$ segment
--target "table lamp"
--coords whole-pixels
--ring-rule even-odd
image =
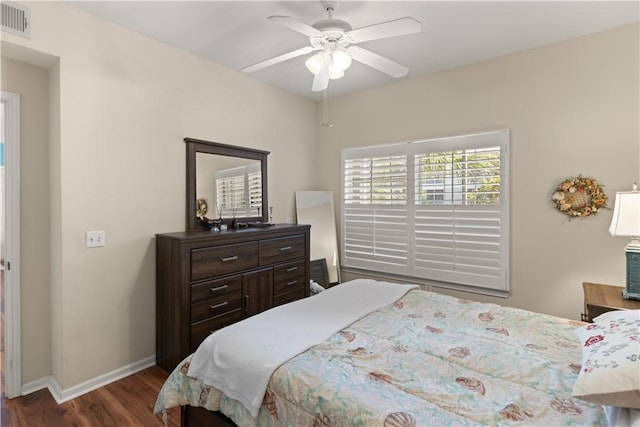
[[[640,192],[634,182],[632,191],[616,192],[615,204],[611,224],[609,230],[612,236],[627,236],[632,237],[625,248],[626,260],[626,288],[623,292],[623,298],[628,299],[640,300]]]

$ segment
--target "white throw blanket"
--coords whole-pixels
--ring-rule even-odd
[[[237,400],[245,406],[254,418],[258,415],[271,374],[286,361],[316,345],[370,313],[394,302],[416,286],[395,284],[364,279],[358,279],[334,287],[317,295],[274,308],[217,331],[208,337],[199,347],[192,358],[188,375],[203,380],[205,384],[217,388],[229,397]]]

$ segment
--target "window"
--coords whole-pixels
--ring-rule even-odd
[[[260,164],[252,164],[252,165],[217,171],[215,175],[217,200],[223,213],[223,217],[244,217],[255,216],[262,206],[262,188]]]
[[[342,263],[344,267],[447,283],[457,286],[477,288],[505,293],[508,289],[508,149],[509,131],[503,131],[373,147],[346,149],[342,152],[343,179],[342,198]]]

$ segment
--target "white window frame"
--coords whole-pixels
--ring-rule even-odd
[[[342,149],[341,156],[341,264],[345,271],[389,278],[394,278],[446,288],[462,290],[497,296],[509,296],[509,129],[488,132],[387,145]],[[416,186],[414,156],[424,152],[438,153],[455,150],[481,150],[489,147],[498,147],[500,158],[500,185],[499,204],[442,203],[416,204],[414,191]],[[347,162],[360,159],[376,158],[406,154],[406,203],[398,202],[351,204],[344,199],[352,194],[346,187],[351,180],[345,166]],[[443,256],[447,262],[450,255],[452,262],[438,264],[436,252],[421,260],[417,253],[425,250],[424,241],[420,236],[433,235],[439,226],[445,232]],[[470,230],[471,238],[455,236],[458,229]],[[455,260],[468,257],[472,260],[468,263],[464,262],[457,265]],[[377,246],[379,235],[382,242]],[[432,249],[429,242],[427,252]]]

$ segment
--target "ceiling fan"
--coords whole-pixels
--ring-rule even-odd
[[[334,2],[323,2],[329,18],[309,25],[287,16],[269,16],[268,20],[308,36],[310,45],[260,62],[242,69],[247,74],[287,60],[318,51],[315,55],[308,58],[305,62],[308,69],[315,75],[311,91],[322,91],[327,89],[330,80],[341,78],[346,70],[351,64],[352,59],[396,78],[405,76],[408,72],[408,68],[359,46],[357,44],[368,41],[416,33],[421,32],[421,23],[410,17],[405,17],[380,23],[357,29],[353,29],[348,22],[333,18]]]

